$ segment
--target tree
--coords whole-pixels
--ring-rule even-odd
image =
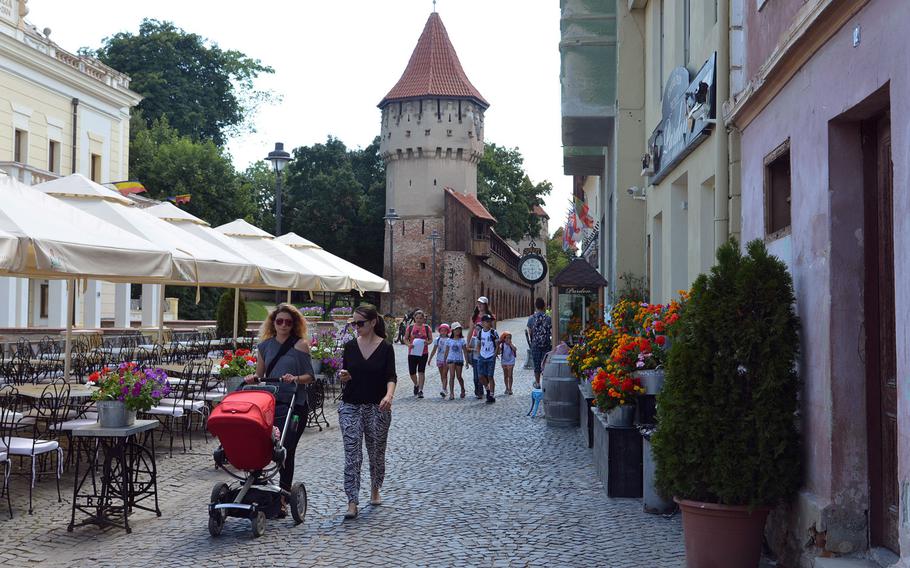
[[[318,244],[328,251],[375,273],[381,273],[384,235],[383,214],[385,199],[385,173],[378,151],[378,139],[365,149],[348,150],[341,141],[330,136],[325,143],[295,149],[286,170],[284,215],[287,221],[286,228]],[[258,201],[267,203],[270,199],[263,189]]]
[[[216,334],[218,338],[233,337],[234,297],[236,290],[232,288],[223,292],[218,300],[217,309]],[[247,319],[245,302],[241,293],[239,299],[237,333],[238,338],[246,335]]]
[[[104,39],[102,47],[89,54],[131,77],[130,88],[145,97],[137,107],[150,127],[155,120],[166,117],[179,133],[198,141],[210,140],[221,147],[229,135],[251,127],[249,120],[259,106],[276,98],[272,93],[255,89],[254,82],[259,75],[274,73],[273,69],[235,50],[223,50],[217,45],[196,34],[186,32],[170,22],[144,18],[137,34],[121,32]]]
[[[523,158],[518,148],[509,149],[490,143],[485,145],[484,155],[478,166],[478,199],[497,220],[496,232],[505,239],[518,241],[528,235],[537,235],[540,231],[540,220],[533,212],[534,205],[543,205],[542,197],[549,194],[553,185],[548,181],[533,184],[523,169]]]
[[[148,190],[148,196],[155,199],[165,199],[169,196],[191,193],[191,201],[182,207],[192,214],[204,219],[214,226],[252,215],[255,207],[249,188],[243,187],[227,153],[210,141],[198,142],[180,134],[170,126],[166,118],[156,119],[148,129],[139,120],[130,151],[130,173],[132,177],[141,181]]]
[[[546,247],[546,255],[550,277],[552,278],[559,274],[575,257],[569,252],[564,250],[562,244],[564,228],[560,227],[556,231],[552,237],[547,240]]]

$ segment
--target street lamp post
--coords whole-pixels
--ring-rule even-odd
[[[275,143],[275,149],[267,155],[266,161],[271,162],[276,177],[275,212],[275,236],[281,236],[282,232],[281,223],[282,225],[282,202],[281,179],[281,173],[291,158],[289,153],[285,151],[283,143]]]
[[[394,294],[395,290],[394,285],[394,231],[393,229],[396,223],[400,218],[394,208],[389,208],[388,213],[384,218],[389,227],[390,245],[389,257],[390,279],[389,313],[394,317]]]
[[[438,324],[437,319],[437,291],[436,268],[436,257],[437,243],[441,237],[437,229],[433,229],[432,233],[428,238],[432,243],[432,295],[431,318],[431,325],[434,330]]]

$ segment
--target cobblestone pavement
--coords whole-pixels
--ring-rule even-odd
[[[227,476],[213,469],[210,453],[215,444],[194,438],[194,451],[158,458],[162,518],[140,511],[131,516],[132,534],[89,526],[67,533],[72,487],[71,472],[62,484],[64,503],[57,503],[52,478],[39,483],[34,516],[27,515],[26,477],[12,478],[15,519],[7,520],[5,503],[0,502],[0,564],[28,566],[516,566],[683,567],[683,540],[679,517],[664,518],[643,513],[641,500],[608,499],[596,476],[590,451],[583,444],[578,430],[547,428],[544,418],[526,418],[533,375],[520,365],[516,369],[515,396],[501,396],[490,406],[471,397],[451,401],[439,399],[437,371],[429,371],[425,400],[413,398],[402,345],[396,347],[400,378],[388,447],[386,480],[381,507],[368,505],[368,467],[365,459],[361,515],[355,520],[344,521],[345,499],[342,486],[343,453],[334,405],[326,412],[331,428],[304,433],[297,454],[296,479],[306,481],[310,505],[305,523],[296,528],[290,519],[269,521],[265,536],[253,539],[248,521],[228,518],[222,536],[214,540],[208,533],[206,504],[213,484]],[[524,320],[509,320],[500,325],[521,339]],[[497,368],[497,382],[501,391],[501,368]]]

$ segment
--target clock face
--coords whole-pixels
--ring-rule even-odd
[[[529,283],[536,283],[542,280],[546,274],[547,269],[544,260],[538,255],[529,255],[522,260],[520,267],[520,272],[523,279]]]

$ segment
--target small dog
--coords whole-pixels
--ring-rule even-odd
[[[532,390],[531,395],[532,400],[531,403],[531,407],[527,415],[528,416],[536,417],[538,409],[542,410],[541,411],[541,416],[545,415],[541,406],[541,402],[544,397],[544,391],[540,388],[536,388]]]

